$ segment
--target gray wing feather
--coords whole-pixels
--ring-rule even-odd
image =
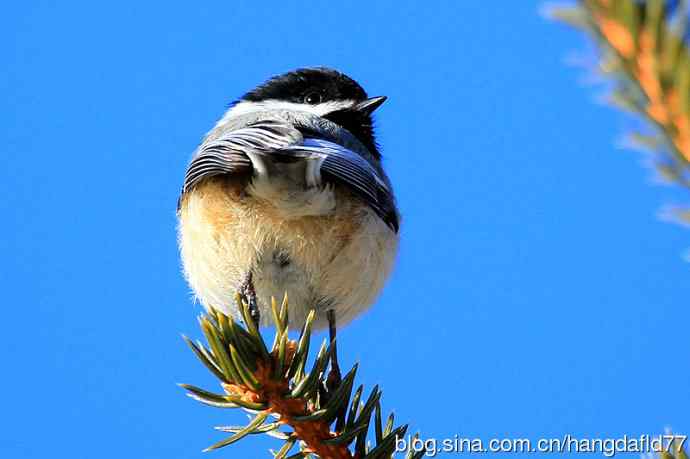
[[[378,171],[365,159],[360,155],[336,143],[320,139],[306,138],[300,145],[291,145],[282,149],[285,154],[309,154],[323,158],[320,171],[324,181],[344,185],[354,193],[364,200],[388,226],[396,232],[399,228],[399,222],[392,190]]]
[[[238,175],[249,174],[254,170],[249,155],[254,154],[271,157],[277,160],[318,159],[316,168],[324,181],[344,186],[365,201],[390,228],[397,232],[399,227],[399,223],[392,190],[377,169],[360,155],[336,143],[325,140],[310,138],[304,139],[301,133],[291,125],[282,121],[266,120],[233,131],[203,143],[196,152],[186,172],[182,194],[189,191],[202,181],[208,178],[223,174]]]
[[[213,176],[224,174],[246,174],[252,172],[252,164],[247,153],[253,152],[266,154],[302,140],[301,134],[289,124],[277,121],[268,120],[243,128],[232,131],[220,137],[205,142],[199,147],[187,169],[182,190],[182,194],[186,193],[202,181]]]

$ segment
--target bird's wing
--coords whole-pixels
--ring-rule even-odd
[[[228,133],[202,144],[189,165],[185,177],[182,194],[189,191],[202,181],[213,176],[224,174],[237,175],[250,174],[254,169],[253,160],[259,161],[256,157],[271,157],[274,161],[303,159],[308,161],[309,165],[306,169],[308,184],[318,184],[323,181],[343,186],[362,199],[393,231],[398,232],[399,222],[392,191],[382,175],[366,160],[356,153],[336,143],[321,139],[305,138],[292,124],[268,119]]]
[[[250,157],[251,153],[265,154],[302,141],[302,135],[290,124],[269,120],[256,123],[244,128],[238,129],[227,133],[218,138],[205,142],[199,147],[187,169],[181,194],[188,192],[203,180],[221,174],[241,175],[251,173],[253,169]]]
[[[321,158],[319,172],[323,181],[344,186],[364,201],[393,231],[397,232],[399,228],[399,219],[396,209],[392,190],[380,172],[360,155],[336,143],[321,139],[306,138],[300,144],[290,145],[281,149],[278,153],[300,156],[307,155]]]

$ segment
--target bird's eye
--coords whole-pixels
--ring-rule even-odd
[[[304,98],[304,102],[307,104],[314,105],[318,104],[322,101],[322,97],[320,93],[316,92],[309,92]]]

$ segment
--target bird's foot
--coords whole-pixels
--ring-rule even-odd
[[[335,311],[332,309],[328,309],[327,314],[329,329],[329,335],[332,347],[330,358],[330,370],[325,383],[327,393],[329,397],[333,395],[335,391],[339,388],[342,382],[342,378],[338,362],[336,337],[337,331],[336,326]],[[339,411],[336,417],[336,431],[341,431],[344,427],[345,422],[346,406],[343,406]]]
[[[328,309],[327,314],[329,329],[329,336],[332,346],[332,351],[330,357],[331,368],[326,382],[329,390],[329,392],[336,390],[339,386],[342,380],[337,357],[337,349],[336,336],[337,332],[336,325],[335,313],[333,309]]]
[[[249,271],[245,277],[239,288],[239,293],[243,301],[245,301],[249,307],[249,313],[250,317],[257,329],[258,329],[260,321],[260,312],[258,308],[255,288],[254,287],[252,271]]]

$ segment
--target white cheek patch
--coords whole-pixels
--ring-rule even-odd
[[[244,101],[240,102],[230,108],[218,122],[216,127],[223,125],[231,119],[237,117],[247,114],[262,111],[283,110],[307,112],[319,116],[323,116],[328,113],[338,110],[351,107],[357,103],[353,100],[330,101],[314,105],[281,101],[277,100],[267,100],[262,102]]]

